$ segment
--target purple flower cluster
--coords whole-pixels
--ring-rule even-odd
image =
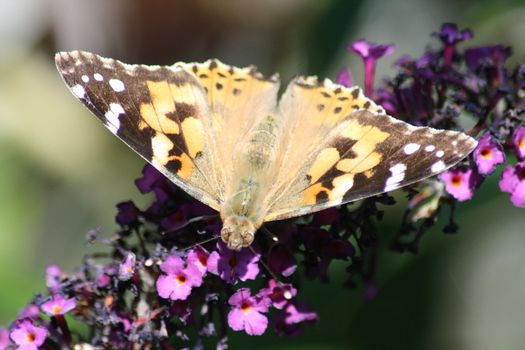
[[[252,336],[262,335],[272,329],[277,335],[298,335],[306,325],[318,322],[319,316],[301,300],[300,275],[326,282],[330,280],[329,267],[336,260],[346,264],[346,287],[364,286],[364,299],[374,299],[378,292],[376,281],[379,240],[378,223],[384,214],[378,207],[396,204],[394,199],[386,194],[365,199],[354,205],[328,209],[296,220],[266,223],[256,236],[252,245],[239,251],[230,250],[218,237],[222,224],[216,212],[186,195],[151,166],[146,166],[136,185],[141,193],[154,193],[154,201],[143,210],[130,201],[117,204],[116,221],[120,228],[109,240],[94,230],[87,235],[90,243],[106,246],[105,252],[86,256],[82,267],[75,273],[65,273],[56,265],[48,266],[46,278],[48,297],[38,295],[21,311],[18,319],[8,328],[0,328],[0,349],[62,349],[84,344],[94,347],[175,349],[201,346],[205,338],[215,338],[219,350],[228,347],[228,331],[243,332]],[[347,48],[362,57],[365,68],[365,90],[392,115],[415,124],[450,129],[463,130],[459,115],[468,115],[476,124],[468,132],[479,139],[478,147],[469,158],[447,172],[406,189],[409,201],[398,235],[392,243],[392,249],[416,252],[422,235],[437,222],[437,216],[444,205],[450,206],[450,219],[443,231],[455,233],[454,209],[458,201],[470,200],[487,177],[498,175],[498,167],[517,157],[518,161],[505,166],[499,182],[500,190],[510,194],[511,202],[518,207],[525,207],[525,138],[523,90],[525,86],[525,65],[510,69],[505,65],[511,49],[501,45],[460,49],[473,36],[469,30],[459,30],[455,24],[444,24],[440,31],[433,34],[441,42],[437,48],[429,47],[420,58],[401,57],[395,65],[398,73],[378,87],[374,86],[375,68],[380,58],[393,52],[393,45],[374,44],[360,39]],[[67,320],[72,316],[89,327],[88,336],[70,332]],[[352,76],[347,69],[342,69],[335,80],[346,87],[352,85]]]

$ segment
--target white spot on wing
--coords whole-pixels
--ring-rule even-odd
[[[431,152],[435,150],[435,146],[433,145],[428,145],[425,147],[425,151],[427,152]]]
[[[419,151],[420,145],[415,143],[410,143],[406,145],[405,145],[403,149],[405,154],[409,155],[415,153],[418,149]]]
[[[119,114],[124,114],[125,112],[123,108],[120,104],[116,103],[110,103],[110,110],[109,110],[105,113],[105,117],[108,122],[107,126],[112,133],[116,134],[120,126]]]
[[[99,73],[96,73],[93,75],[95,80],[97,81],[101,81],[103,80],[103,76]]]
[[[440,158],[443,157],[444,153],[444,151],[440,150],[436,152],[436,157]]]
[[[109,82],[109,84],[114,91],[117,92],[121,92],[125,90],[125,88],[124,84],[121,80],[117,79],[110,79]]]
[[[389,170],[391,174],[391,175],[386,181],[384,191],[387,192],[395,189],[399,187],[400,184],[403,180],[405,176],[405,171],[407,168],[405,164],[399,163],[390,168]]]
[[[440,172],[444,170],[446,166],[445,167],[445,163],[441,160],[439,160],[431,166],[431,171],[434,173]]]
[[[72,91],[76,97],[81,98],[81,99],[85,97],[86,93],[84,87],[78,84],[72,87]]]
[[[393,166],[389,169],[393,176],[394,175],[401,173],[405,173],[404,172],[407,168],[405,164],[401,163],[399,163]]]
[[[82,75],[81,79],[82,79],[83,82],[88,83],[90,79],[89,78],[87,75]]]

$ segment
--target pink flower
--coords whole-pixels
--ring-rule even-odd
[[[48,332],[45,328],[37,326],[30,320],[22,320],[17,323],[11,332],[10,336],[13,342],[18,346],[17,350],[37,350],[44,342],[48,334]]]
[[[203,275],[207,272],[208,266],[208,261],[209,255],[204,249],[200,247],[196,247],[196,248],[191,249],[188,254],[186,261],[188,265],[192,265],[196,267]]]
[[[505,155],[501,146],[488,134],[486,134],[480,138],[477,146],[473,153],[473,158],[476,163],[478,170],[480,174],[487,175],[491,173],[495,170],[495,166],[504,162],[505,160]]]
[[[278,335],[284,335],[282,334],[293,335],[297,335],[301,330],[301,324],[306,323],[312,323],[318,321],[318,315],[313,311],[308,306],[300,302],[294,303],[289,303],[285,309],[281,310],[276,314],[275,319],[275,330]]]
[[[275,244],[271,249],[268,256],[269,266],[272,271],[277,274],[280,274],[285,277],[288,277],[294,273],[297,268],[297,263],[295,258],[291,252],[289,248],[282,244]]]
[[[29,304],[29,305],[22,309],[19,313],[19,319],[30,318],[35,318],[39,317],[40,313],[40,309],[37,305],[33,304]]]
[[[353,84],[353,80],[351,75],[348,69],[344,68],[340,70],[336,77],[336,83],[342,85],[346,87],[351,87]]]
[[[360,39],[352,43],[347,49],[352,51],[359,55],[362,59],[364,63],[365,67],[365,93],[368,97],[372,94],[373,90],[373,81],[375,73],[375,67],[378,59],[384,56],[391,54],[395,48],[393,44],[375,44],[368,41],[364,39]]]
[[[271,302],[270,299],[265,296],[256,296],[252,297],[248,288],[241,288],[229,298],[228,303],[232,306],[232,310],[228,313],[228,323],[231,328],[236,331],[244,330],[249,335],[262,335],[266,330],[268,323],[268,318],[264,315],[268,310]]]
[[[61,294],[56,294],[49,300],[41,305],[41,309],[50,316],[62,315],[70,311],[76,307],[76,299],[72,298],[66,299]]]
[[[229,283],[234,283],[238,280],[244,281],[249,280],[254,280],[257,276],[259,272],[258,262],[260,258],[260,255],[255,253],[249,248],[244,248],[239,251],[230,250],[221,240],[217,245],[218,250],[211,253],[208,259],[208,271],[218,275],[225,281]]]
[[[501,191],[506,192],[511,194],[511,202],[517,207],[521,208],[525,208],[525,161],[517,163],[514,167],[510,165],[506,167],[499,182],[499,186]]]
[[[174,300],[186,300],[191,293],[193,287],[201,286],[203,274],[198,269],[198,268],[192,265],[185,267],[184,261],[178,256],[173,255],[168,257],[164,263],[160,267],[164,273],[158,279],[156,283],[157,293],[164,298]]]
[[[269,287],[261,290],[258,294],[268,296],[272,302],[274,307],[278,309],[281,309],[295,297],[298,291],[290,284],[281,284],[277,283],[274,279],[269,279]]]
[[[60,286],[60,280],[62,272],[61,272],[60,268],[56,265],[52,264],[47,267],[46,272],[46,284],[52,293],[56,292]]]
[[[441,174],[440,176],[441,180],[445,183],[446,187],[446,191],[455,198],[460,201],[464,201],[469,200],[473,197],[474,190],[479,183],[479,175],[471,169],[452,169]]]
[[[517,154],[520,159],[524,159],[525,157],[525,126],[523,125],[522,125],[514,132],[513,137],[513,143]]]
[[[2,327],[0,327],[0,350],[2,350],[6,349],[10,342],[8,330]]]
[[[130,252],[128,252],[126,256],[124,261],[120,264],[119,269],[119,279],[123,281],[129,280],[134,275],[135,269],[136,257],[134,253]]]

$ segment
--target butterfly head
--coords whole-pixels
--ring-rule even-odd
[[[243,216],[236,215],[232,215],[227,217],[223,220],[223,226],[221,230],[221,236],[222,240],[226,243],[229,249],[235,250],[239,250],[242,248],[250,246],[254,239],[256,228],[252,221],[248,218]]]

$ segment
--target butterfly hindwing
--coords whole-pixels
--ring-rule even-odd
[[[280,193],[270,205],[266,220],[282,219],[301,215],[395,189],[434,175],[452,166],[469,154],[476,145],[475,140],[459,132],[432,129],[427,127],[415,127],[392,117],[385,115],[383,109],[364,97],[360,91],[355,88],[345,88],[327,82],[319,83],[313,81],[311,85],[298,86],[307,92],[285,93],[281,103],[286,108],[281,110],[283,118],[299,119],[295,111],[323,104],[330,107],[325,117],[314,117],[321,121],[321,127],[317,130],[297,131],[289,136],[288,147],[282,151],[291,159],[298,158],[304,160],[293,178],[283,181],[284,175],[275,187],[274,193]],[[304,137],[300,133],[307,133],[310,138],[320,140],[305,152],[298,146]],[[356,101],[351,97],[339,103],[338,95],[349,96],[355,96]],[[333,112],[339,108],[347,113],[339,117]],[[327,120],[330,125],[325,130],[323,126]]]
[[[206,93],[195,76],[180,68],[155,66],[128,65],[112,59],[108,59],[86,52],[75,51],[67,53],[63,52],[56,54],[56,64],[64,80],[74,95],[96,115],[106,126],[112,132],[171,180],[191,195],[218,211],[222,194],[220,184],[220,176],[213,167],[213,156],[214,142],[210,110],[208,106]]]

